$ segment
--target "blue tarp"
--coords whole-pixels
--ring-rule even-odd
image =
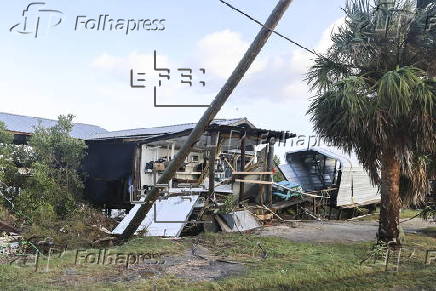
[[[277,196],[285,200],[288,200],[293,197],[301,197],[301,195],[302,189],[300,185],[290,181],[283,181],[276,183],[275,188],[273,192],[273,195]],[[282,186],[284,187],[279,187]],[[282,188],[285,187],[287,188]]]

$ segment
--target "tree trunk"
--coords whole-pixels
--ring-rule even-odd
[[[156,184],[166,184],[174,175],[185,159],[191,151],[193,146],[196,144],[207,127],[215,117],[239,83],[255,59],[262,49],[288,7],[293,0],[280,0],[269,17],[266,22],[237,66],[230,77],[215,98],[208,109],[204,113],[195,127],[191,132],[184,144],[162,174]],[[140,207],[126,228],[121,236],[124,239],[128,239],[133,235],[144,219],[154,203],[160,195],[158,187],[153,187],[147,195],[144,202]]]
[[[391,150],[385,150],[382,157],[381,178],[381,204],[378,237],[378,241],[389,242],[393,242],[396,244],[400,244],[399,237],[399,217],[401,205],[401,201],[399,192],[400,172],[400,165],[394,154]]]

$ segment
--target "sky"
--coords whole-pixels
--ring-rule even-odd
[[[155,86],[158,104],[209,104],[231,73],[261,27],[216,0],[87,0],[49,0],[43,1],[1,0],[0,21],[0,99],[0,111],[11,113],[56,119],[60,114],[74,114],[76,122],[95,124],[109,130],[151,127],[198,121],[206,108],[155,108],[153,99]],[[306,112],[312,94],[303,78],[312,62],[313,56],[283,39],[273,35],[218,115],[218,118],[247,117],[256,127],[293,132],[299,135],[311,135],[312,127]],[[294,0],[280,22],[276,30],[309,48],[322,52],[329,48],[331,31],[343,22],[343,8],[346,0]],[[272,0],[227,0],[232,4],[264,23],[277,2]],[[95,29],[100,15],[121,23],[117,30],[107,22],[104,31]],[[154,68],[154,50],[157,55],[157,67],[170,69],[170,80],[159,78]],[[192,68],[192,86],[181,82],[181,68]],[[142,88],[131,88],[131,69],[133,73],[133,84],[146,86]],[[27,18],[26,28],[22,11],[34,2],[24,14]],[[40,24],[35,35],[37,18]],[[287,149],[279,149],[278,153],[282,153]],[[137,73],[146,73],[143,78]]]

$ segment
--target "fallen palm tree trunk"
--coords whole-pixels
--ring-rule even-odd
[[[167,184],[176,172],[188,155],[192,148],[198,141],[206,128],[215,117],[250,67],[277,25],[279,21],[290,4],[293,0],[280,0],[275,8],[238,65],[230,77],[215,98],[211,105],[205,112],[189,136],[185,143],[176,155],[157,182],[157,184]],[[144,202],[139,209],[122,234],[122,238],[126,239],[132,236],[143,220],[160,194],[158,188],[154,187],[146,196]]]

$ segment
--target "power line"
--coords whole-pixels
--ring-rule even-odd
[[[289,42],[294,45],[320,58],[328,61],[332,63],[333,64],[343,67],[350,68],[358,68],[358,67],[351,65],[342,64],[335,61],[319,53],[318,53],[312,49],[310,49],[297,42],[286,36],[270,28],[265,26],[264,24],[247,13],[237,8],[231,4],[224,0],[218,0],[218,1],[227,6],[233,10],[244,16],[257,24],[262,27],[267,29],[273,33]]]
[[[267,27],[261,22],[256,19],[247,13],[235,7],[231,4],[223,0],[218,0],[218,1],[227,6],[233,10],[244,16],[262,27],[267,29],[278,36],[297,46],[302,49],[321,58],[325,58],[325,57],[317,53],[313,50],[306,47],[297,42],[282,34],[274,30]]]

